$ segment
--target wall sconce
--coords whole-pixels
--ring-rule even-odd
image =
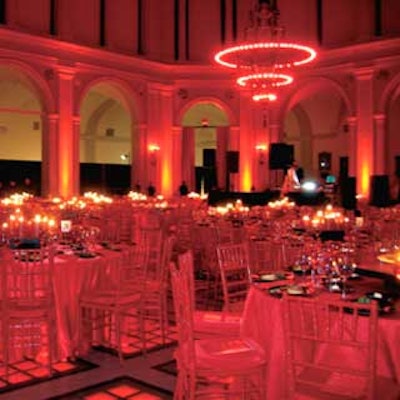
[[[201,121],[201,126],[205,128],[209,126],[209,122],[208,118],[204,117],[203,117]]]
[[[267,145],[263,144],[259,144],[255,146],[255,150],[257,151],[258,155],[258,162],[261,166],[262,165],[265,163],[266,159],[266,155]]]
[[[122,153],[124,154],[120,154],[120,159],[123,161],[129,162],[130,158],[130,153]]]
[[[157,153],[159,152],[160,148],[158,145],[154,144],[150,144],[148,147],[148,150],[150,154],[150,164],[154,166],[156,165],[157,161]]]

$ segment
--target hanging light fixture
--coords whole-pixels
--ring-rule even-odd
[[[307,64],[314,60],[317,54],[315,50],[308,46],[288,41],[285,37],[285,29],[278,24],[279,11],[274,0],[256,0],[254,5],[249,14],[249,23],[244,32],[244,39],[243,43],[233,45],[221,50],[215,54],[214,58],[217,63],[237,72],[236,82],[238,86],[251,90],[254,101],[276,101],[278,88],[292,83],[294,79],[293,74],[293,69],[299,66]]]

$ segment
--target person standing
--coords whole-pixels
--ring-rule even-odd
[[[297,161],[293,161],[286,173],[282,186],[281,193],[285,195],[285,194],[298,191],[300,188],[300,182],[297,173],[298,166],[296,162]]]
[[[155,196],[156,190],[155,186],[151,183],[150,183],[147,189],[148,195],[148,196],[153,197]]]
[[[182,181],[181,185],[179,186],[179,190],[180,196],[186,196],[188,193],[189,192],[188,187],[185,181]]]

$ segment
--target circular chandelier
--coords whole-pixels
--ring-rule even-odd
[[[217,63],[227,68],[232,69],[237,73],[236,83],[241,87],[252,90],[253,101],[273,101],[277,99],[276,89],[293,83],[293,69],[311,62],[316,58],[317,54],[315,50],[308,46],[288,41],[284,37],[284,30],[278,23],[279,12],[274,0],[258,0],[251,11],[249,24],[244,33],[244,43],[233,45],[221,50],[215,54],[214,59]]]
[[[291,84],[293,81],[293,77],[290,75],[279,73],[265,73],[258,73],[254,74],[242,75],[238,77],[236,81],[238,85],[242,87],[251,89],[253,93],[252,97],[254,101],[260,101],[265,100],[270,101],[274,101],[277,99],[277,95],[275,92],[271,92],[272,89]]]

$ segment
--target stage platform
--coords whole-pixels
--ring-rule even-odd
[[[239,199],[247,206],[266,205],[268,202],[276,200],[280,198],[280,190],[268,190],[264,192],[233,192],[211,191],[208,196],[208,204],[212,206],[221,204],[225,204],[228,202],[234,202]],[[294,192],[286,195],[298,205],[320,205],[328,202],[328,197],[322,192]]]

